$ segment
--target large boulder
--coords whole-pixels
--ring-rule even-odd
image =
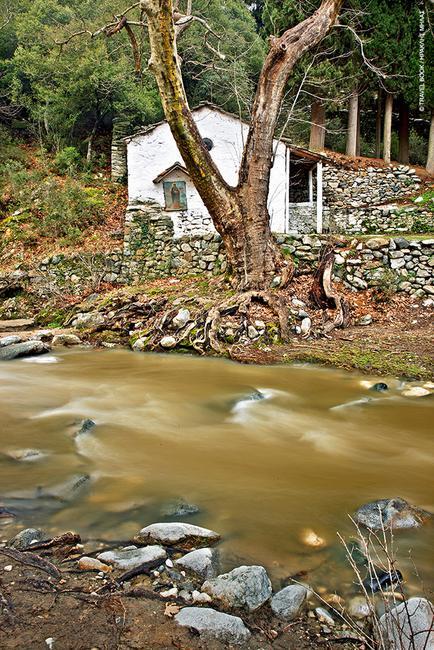
[[[47,352],[51,349],[49,346],[40,341],[33,340],[23,342],[10,345],[0,348],[0,360],[11,360],[17,358],[39,355]]]
[[[175,616],[175,620],[179,625],[196,631],[204,641],[211,641],[216,639],[222,642],[239,645],[248,641],[251,635],[241,618],[223,613],[217,611],[211,608],[193,607],[185,607]]]
[[[166,552],[161,546],[155,545],[139,548],[127,548],[111,551],[103,552],[97,555],[98,559],[106,564],[115,566],[117,568],[125,570],[131,570],[145,563],[159,563],[164,562],[167,556]]]
[[[188,550],[197,547],[201,547],[211,545],[219,541],[220,535],[214,531],[187,523],[175,522],[170,522],[166,523],[158,523],[152,524],[140,530],[138,534],[135,536],[134,541],[141,544],[153,544],[151,543],[163,544],[167,546],[176,546]]]
[[[298,617],[302,610],[308,595],[308,591],[303,585],[291,585],[284,588],[273,596],[271,602],[271,608],[275,615],[282,620],[287,621],[291,621]]]
[[[393,529],[413,528],[420,527],[425,521],[431,517],[430,513],[414,506],[410,504],[402,498],[394,498],[382,499],[365,504],[360,507],[355,514],[355,520],[357,524],[362,525],[372,530]]]
[[[427,600],[423,598],[414,597],[400,604],[389,612],[385,613],[380,619],[380,627],[383,639],[386,641],[389,650],[434,650],[434,609],[432,604]]]
[[[264,567],[263,566],[241,566],[234,569],[228,573],[220,575],[213,579],[206,581],[202,586],[202,591],[209,594],[212,598],[221,601],[223,605],[229,608],[243,608],[253,612],[270,599],[272,592],[272,588],[270,580]]]
[[[216,550],[209,548],[202,548],[189,552],[174,563],[181,569],[203,580],[213,578],[216,574],[216,570],[218,563]]]

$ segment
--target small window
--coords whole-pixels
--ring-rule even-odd
[[[186,185],[186,181],[164,181],[163,184],[165,203],[165,209],[168,210],[178,211],[187,210]]]
[[[204,139],[203,137],[203,143],[205,147],[208,151],[211,151],[214,146],[214,145],[213,141],[209,138],[205,137]]]

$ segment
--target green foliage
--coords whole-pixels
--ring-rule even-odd
[[[75,147],[70,146],[65,148],[58,152],[54,160],[53,168],[57,173],[62,174],[71,174],[77,171],[80,166],[81,160],[81,156],[79,152]]]

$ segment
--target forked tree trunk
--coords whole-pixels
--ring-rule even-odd
[[[273,277],[279,275],[284,285],[292,276],[292,265],[283,256],[272,235],[267,204],[269,183],[273,154],[273,139],[288,77],[299,58],[323,38],[335,22],[342,0],[325,0],[313,15],[281,36],[270,39],[270,49],[261,72],[252,111],[252,117],[240,169],[238,187],[231,187],[226,183],[203,144],[200,134],[191,114],[183,85],[176,44],[172,0],[141,0],[146,13],[151,53],[150,67],[156,78],[166,118],[188,172],[210,215],[217,230],[221,234],[229,263],[240,290],[268,288]]]
[[[326,129],[325,122],[325,107],[324,103],[318,100],[314,100],[311,105],[311,125],[310,136],[309,149],[313,151],[320,151],[324,150]]]
[[[376,129],[375,152],[375,157],[380,159],[381,153],[381,147],[382,125],[382,93],[381,88],[379,88],[377,97],[376,120]]]
[[[400,98],[399,109],[399,152],[398,159],[400,163],[408,164],[409,160],[409,108],[407,102],[402,98]]]
[[[385,100],[384,122],[383,143],[383,158],[386,163],[390,163],[391,159],[391,144],[392,122],[393,98],[392,94],[387,92]]]
[[[428,151],[426,169],[430,174],[434,175],[434,110],[431,115],[431,120],[429,136]]]
[[[358,107],[359,97],[357,88],[355,88],[352,93],[349,100],[348,115],[348,128],[347,132],[346,155],[356,157],[357,149],[357,137],[358,115]]]

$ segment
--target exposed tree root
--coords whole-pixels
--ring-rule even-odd
[[[324,325],[323,329],[325,334],[329,333],[333,330],[340,327],[345,327],[349,324],[350,308],[349,303],[336,292],[332,286],[332,274],[334,259],[334,248],[332,244],[328,244],[325,248],[322,255],[320,263],[315,273],[310,294],[310,298],[317,307],[324,310],[332,308],[337,310],[333,320],[328,320]]]

